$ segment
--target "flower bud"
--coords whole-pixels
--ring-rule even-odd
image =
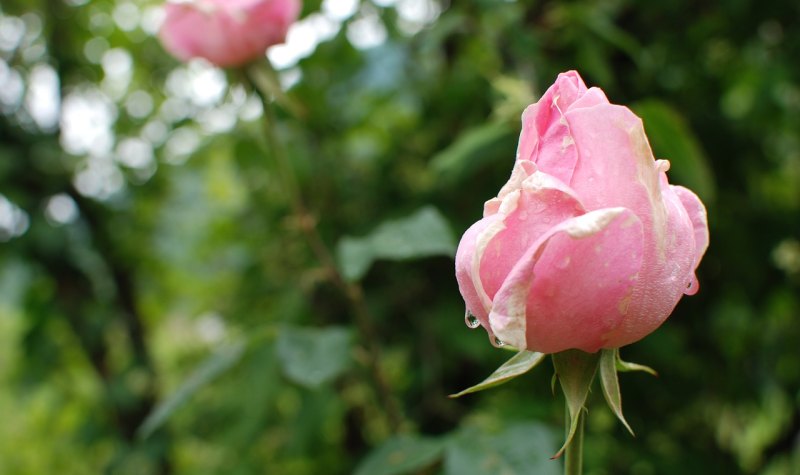
[[[697,196],[688,189],[668,184],[669,161],[654,159],[641,119],[626,107],[609,103],[602,89],[586,87],[579,75],[573,71],[561,74],[539,101],[524,110],[516,161],[509,181],[485,204],[483,218],[465,232],[456,255],[456,277],[468,310],[495,339],[518,348],[550,354],[574,348],[589,352],[631,344],[652,332],[668,317],[684,294],[694,294],[699,287],[694,273],[708,245],[709,238],[705,208]]]

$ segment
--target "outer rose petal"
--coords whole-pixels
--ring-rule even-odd
[[[489,320],[493,331],[503,341],[520,348],[547,353],[553,353],[573,348],[594,352],[607,345],[606,334],[621,324],[627,313],[632,291],[642,263],[644,241],[642,224],[635,214],[625,208],[609,208],[595,211],[564,221],[538,240],[518,262],[495,297]]]
[[[479,268],[482,284],[489,299],[493,298],[516,263],[534,242],[556,225],[567,219],[585,213],[584,208],[574,195],[567,193],[556,187],[549,186],[532,189],[524,188],[509,195],[504,201],[510,205],[503,217],[504,227],[493,235],[481,257]],[[539,180],[545,182],[545,177]]]
[[[695,251],[694,268],[696,269],[700,262],[709,244],[709,234],[706,208],[697,196],[690,190],[681,186],[671,185],[672,190],[677,194],[688,214],[693,226],[695,243]]]
[[[244,0],[250,4],[245,22],[247,26],[244,32],[242,43],[243,57],[255,53],[258,58],[265,53],[268,47],[283,42],[290,26],[298,18],[301,8],[301,0]],[[216,0],[222,4],[230,0]]]
[[[289,26],[298,16],[300,9],[300,0],[198,0],[190,3],[169,3],[165,6],[166,16],[160,31],[159,36],[165,48],[176,57],[184,61],[196,57],[203,57],[215,65],[223,67],[242,65],[263,55],[267,47],[283,41]]]
[[[694,280],[693,267],[695,249],[692,224],[679,198],[668,186],[664,186],[662,196],[666,218],[662,234],[645,231],[645,251],[644,260],[638,281],[634,289],[628,314],[622,324],[608,337],[609,347],[620,347],[638,341],[658,328],[670,315],[690,283]],[[667,178],[662,172],[664,184]],[[654,240],[661,239],[660,243]]]
[[[570,110],[566,116],[579,157],[570,185],[581,197],[587,209],[597,209],[616,206],[622,206],[632,210],[648,225],[651,220],[647,218],[657,212],[658,226],[663,227],[664,215],[663,206],[658,206],[661,200],[658,171],[643,128],[642,121],[625,107],[611,104],[603,104],[595,106]]]
[[[612,206],[623,206],[635,212],[643,222],[645,234],[645,255],[639,282],[634,290],[629,313],[622,325],[609,337],[609,344],[618,347],[637,341],[657,328],[670,314],[693,278],[693,269],[695,249],[691,222],[681,202],[669,186],[664,172],[670,167],[668,162],[654,160],[640,119],[624,106],[601,105],[588,108],[571,110],[567,115],[580,157],[571,185],[581,197],[588,209]]]
[[[501,221],[502,217],[498,215],[492,215],[475,223],[464,233],[459,244],[456,255],[456,275],[460,292],[466,303],[467,310],[477,317],[483,326],[488,330],[488,316],[489,308],[481,294],[482,290],[477,289],[473,280],[473,263],[478,244],[477,240],[480,234],[495,223]]]
[[[537,171],[535,165],[528,161],[517,161],[508,182],[503,186],[497,198],[487,201],[483,219],[468,229],[460,242],[456,257],[456,276],[468,309],[489,331],[488,314],[492,305],[492,299],[517,261],[536,240],[554,226],[567,219],[585,212],[576,195],[569,187],[553,177]]]
[[[691,235],[692,239],[686,239],[693,241],[693,247],[694,252],[689,256],[684,257],[692,261],[691,269],[688,277],[683,280],[688,282],[682,290],[685,295],[695,295],[699,290],[699,283],[694,272],[698,265],[708,246],[709,238],[706,213],[705,208],[695,194],[685,188],[677,186],[669,186],[665,192],[665,196],[672,195],[674,200],[680,202],[680,206],[688,216],[688,218],[691,224],[685,229],[685,234]]]
[[[185,61],[197,56],[206,49],[205,45],[207,38],[220,36],[224,34],[218,22],[211,15],[200,10],[194,5],[189,4],[167,3],[165,7],[166,16],[159,34],[160,39],[165,49],[178,59]],[[206,35],[200,36],[195,33],[200,28]]]

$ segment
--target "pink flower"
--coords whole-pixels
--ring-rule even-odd
[[[589,352],[631,344],[654,331],[670,314],[683,294],[693,295],[699,289],[695,271],[710,241],[704,204],[689,189],[668,184],[666,173],[670,162],[653,158],[641,120],[625,106],[611,104],[599,88],[587,88],[576,71],[561,74],[539,101],[524,110],[516,162],[510,178],[496,197],[486,202],[482,219],[465,231],[456,255],[456,275],[468,312],[468,323],[481,324],[494,339],[521,349],[552,353],[574,348]]]
[[[164,47],[177,58],[183,61],[196,57],[201,57],[220,67],[240,66],[263,56],[268,47],[284,41],[288,28],[298,17],[301,7],[301,0],[191,0],[165,4],[166,16],[159,35]]]

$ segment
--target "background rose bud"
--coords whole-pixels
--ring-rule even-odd
[[[694,272],[709,243],[705,208],[696,195],[684,187],[669,185],[666,174],[670,162],[654,159],[641,120],[626,107],[610,104],[600,88],[587,89],[579,75],[573,71],[561,74],[539,101],[524,110],[516,162],[511,177],[496,197],[486,202],[483,218],[467,230],[460,243],[456,258],[456,276],[471,319],[486,328],[492,339],[534,351],[553,353],[573,348],[589,352],[631,344],[652,332],[668,317],[683,294],[693,294],[699,289]]]
[[[159,35],[164,47],[177,58],[184,61],[196,57],[201,57],[220,67],[239,66],[261,57],[269,46],[283,42],[289,27],[298,17],[301,7],[301,0],[195,0],[191,1],[170,3],[166,5],[166,16]]]

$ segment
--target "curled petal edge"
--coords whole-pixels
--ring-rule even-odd
[[[575,240],[583,239],[597,234],[607,228],[619,218],[626,219],[620,224],[624,227],[636,223],[639,231],[637,235],[641,240],[641,223],[632,211],[622,207],[595,210],[569,219],[555,226],[536,241],[519,261],[495,297],[493,306],[488,317],[491,332],[505,343],[519,349],[528,349],[527,332],[527,319],[526,315],[528,299],[535,277],[533,269],[539,259],[545,251],[549,241],[556,235],[563,233]],[[637,269],[641,266],[641,254],[638,260],[631,265]]]

